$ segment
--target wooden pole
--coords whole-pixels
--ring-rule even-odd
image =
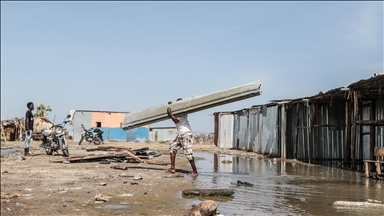
[[[282,157],[281,144],[281,139],[282,141],[281,136],[282,138],[281,131],[281,116],[282,110],[281,112],[282,106],[280,105],[278,105],[278,109],[277,124],[278,125],[277,132],[277,139],[278,149],[278,153],[279,157]]]
[[[351,147],[352,169],[355,170],[356,168],[356,162],[355,158],[356,154],[355,150],[356,144],[356,138],[357,128],[356,130],[357,125],[355,121],[358,120],[358,92],[356,91],[354,91],[354,100],[353,98],[354,106],[354,112],[353,127],[353,131]]]
[[[370,127],[370,160],[374,160],[374,156],[375,140],[375,127],[376,126],[372,125]],[[370,119],[371,121],[375,121],[376,103],[376,101],[375,100],[371,100],[370,115]]]
[[[319,127],[315,128],[315,150],[316,160],[320,159],[319,158],[319,137],[318,139],[319,128],[317,128]],[[319,120],[319,115],[316,115],[315,118],[316,122],[313,124],[318,124]],[[317,104],[315,104],[315,111],[319,110],[319,105]]]
[[[299,111],[300,103],[297,103],[296,108],[296,121],[295,136],[294,151],[294,159],[297,159],[297,155],[298,141],[298,133],[299,127],[298,129],[299,123]]]
[[[350,146],[350,135],[349,118],[349,102],[347,99],[345,102],[345,131],[344,136],[345,134],[344,152],[344,162],[347,163],[350,157],[350,150],[349,152]]]
[[[314,145],[313,138],[313,134],[314,128],[313,128],[315,116],[315,104],[314,101],[311,105],[310,117],[310,121],[309,142],[309,163],[310,165],[312,160],[313,154],[313,143]]]
[[[284,152],[282,153],[284,156],[285,159],[287,156],[287,112],[288,108],[286,104],[284,104],[284,127],[283,125],[284,131],[284,135],[283,139],[284,145],[283,143],[284,148]]]
[[[363,136],[364,136],[363,132],[364,127],[361,125],[359,125],[359,160],[363,161],[363,151],[364,147],[363,149],[364,141]],[[363,106],[362,106],[358,108],[358,112],[361,120],[363,119]],[[359,104],[362,105],[362,104],[363,103]],[[356,124],[357,126],[357,123]]]

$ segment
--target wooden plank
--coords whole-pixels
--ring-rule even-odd
[[[106,154],[108,155],[103,155],[85,156],[80,156],[68,158],[64,158],[55,160],[49,160],[50,163],[60,163],[64,161],[68,161],[72,162],[79,161],[87,160],[102,159],[112,158],[121,157],[125,157],[129,155],[130,154]]]
[[[133,158],[137,161],[141,163],[145,162],[144,161],[135,155],[128,151],[124,152],[127,153],[129,156]]]
[[[136,151],[148,150],[150,148],[146,147],[145,147],[137,149],[133,149],[125,147],[111,146],[101,146],[94,148],[86,149],[86,151],[95,151],[100,150],[104,151],[109,149],[118,150]]]
[[[170,119],[166,111],[169,106],[172,110],[172,113],[176,116],[187,114],[203,110],[221,105],[230,103],[248,98],[257,96],[261,94],[261,81],[257,81],[248,84],[225,90],[205,95],[186,98],[182,100],[173,102],[172,104],[165,104],[158,106],[126,114],[123,122],[121,127],[125,130],[128,130],[137,127],[162,121]]]

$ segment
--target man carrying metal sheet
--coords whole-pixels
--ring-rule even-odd
[[[169,169],[165,170],[166,172],[175,173],[175,161],[176,155],[178,150],[182,147],[185,155],[189,161],[192,168],[192,172],[189,174],[195,177],[199,175],[198,174],[195,163],[192,151],[193,138],[193,134],[191,128],[189,124],[188,119],[186,114],[178,117],[174,116],[170,107],[167,108],[167,113],[168,115],[173,121],[176,125],[177,130],[178,134],[173,144],[169,147],[170,153],[171,166]],[[182,100],[180,97],[177,101]],[[168,102],[169,105],[173,102]]]

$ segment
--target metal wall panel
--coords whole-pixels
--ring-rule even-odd
[[[124,131],[126,132],[126,141],[145,141],[149,140],[148,133],[148,128],[144,127],[139,127],[132,129]]]
[[[376,128],[375,126],[376,144],[377,146],[375,147],[384,147],[384,126],[377,126]],[[376,120],[384,120],[384,100],[376,100],[375,117]]]
[[[257,152],[258,152],[260,147],[259,130],[259,122],[260,108],[253,108],[249,110],[248,115],[249,120],[248,129],[248,151]]]
[[[248,132],[248,113],[246,110],[242,110],[244,111],[238,112],[237,117],[237,123],[236,121],[237,126],[236,137],[235,141],[237,146],[237,149],[246,150],[248,150]]]
[[[277,105],[275,106],[267,107],[266,109],[266,113],[263,113],[262,116],[263,123],[262,130],[261,150],[260,153],[267,154],[271,154],[278,155],[279,151],[278,147],[277,138],[278,124],[277,126],[278,120],[277,122],[278,114],[278,107]]]
[[[150,128],[149,133],[149,140],[152,141],[170,141],[174,140],[177,135],[177,129],[175,128]]]
[[[234,116],[231,114],[226,113],[224,114],[219,114],[219,119],[218,138],[218,146],[221,148],[233,148],[234,146]]]
[[[74,112],[72,119],[73,120],[72,125],[73,123],[73,141],[77,142],[79,141],[81,137],[81,133],[82,129],[81,128],[81,124],[83,124],[85,128],[89,129],[91,126],[92,117],[92,113],[90,112]]]
[[[107,139],[103,139],[106,140],[110,140],[125,141],[126,139],[126,131],[125,131],[121,128],[106,128],[103,130],[107,130],[108,131],[108,135]]]

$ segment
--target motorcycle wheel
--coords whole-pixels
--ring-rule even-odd
[[[80,146],[84,138],[82,136],[79,142],[79,144]]]
[[[67,144],[65,139],[62,140],[63,143],[61,145],[63,157],[69,157],[68,144]]]
[[[67,148],[66,149],[62,149],[63,157],[69,157],[69,152]]]
[[[51,148],[46,148],[45,151],[47,155],[52,155],[53,151]]]
[[[102,141],[102,139],[101,141],[99,137],[95,137],[94,140],[94,144],[96,145],[100,145]]]

